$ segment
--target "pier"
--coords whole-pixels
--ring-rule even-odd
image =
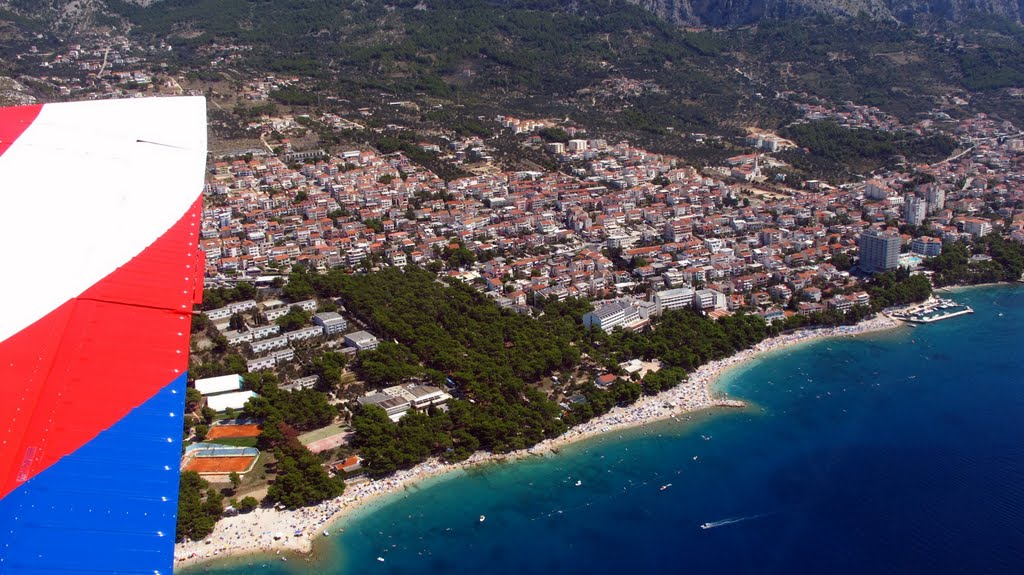
[[[963,315],[974,313],[973,309],[968,306],[959,304],[950,299],[937,298],[921,305],[912,307],[905,310],[892,313],[891,317],[913,323],[930,323]]]

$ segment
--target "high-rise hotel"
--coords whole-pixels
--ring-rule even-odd
[[[900,237],[898,233],[893,231],[880,231],[872,229],[864,231],[861,235],[858,243],[860,260],[859,267],[866,272],[872,273],[894,269],[898,266],[900,250]]]

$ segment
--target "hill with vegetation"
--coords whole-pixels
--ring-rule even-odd
[[[817,14],[842,17],[853,17],[863,15],[879,20],[897,21],[908,23],[939,19],[959,21],[969,20],[979,15],[996,16],[1020,23],[1024,12],[1024,5],[1017,0],[994,0],[983,2],[968,0],[738,0],[727,2],[708,0],[631,0],[667,19],[681,23],[722,26],[754,23],[770,19],[778,20]]]
[[[968,24],[932,18],[915,27],[903,24],[893,2],[872,1],[882,12],[841,10],[858,16],[835,18],[832,10],[770,11],[756,26],[700,30],[683,28],[625,0],[395,0],[389,3],[297,0],[164,0],[145,5],[125,0],[92,0],[81,8],[96,29],[124,31],[141,44],[170,42],[166,71],[199,80],[241,85],[239,79],[271,75],[301,78],[297,84],[271,93],[279,110],[296,111],[377,106],[372,126],[401,125],[408,148],[424,135],[443,132],[491,137],[500,133],[493,119],[497,114],[570,120],[610,140],[625,139],[652,150],[676,155],[695,165],[714,163],[740,152],[745,127],[778,130],[798,117],[794,104],[804,93],[837,104],[848,100],[878,107],[902,119],[916,120],[937,107],[955,117],[982,111],[1022,124],[1024,115],[1018,99],[1024,84],[1024,31],[1014,18],[972,13]],[[0,2],[0,28],[24,31],[10,42],[60,45],[69,36],[44,32],[51,21],[62,22],[61,0]],[[695,14],[716,9],[741,13],[757,2],[717,3],[675,0]],[[209,64],[212,46],[244,46],[243,57],[215,70]],[[725,136],[724,145],[695,143],[684,136],[691,131]],[[32,75],[40,72],[11,59],[0,64],[0,72]],[[380,137],[366,134],[340,136],[378,146]],[[416,106],[380,110],[387,102],[411,100]],[[825,5],[831,3],[803,1],[786,5]],[[242,125],[251,109],[237,110]],[[701,22],[733,23],[725,17]],[[956,18],[968,13],[956,7]]]

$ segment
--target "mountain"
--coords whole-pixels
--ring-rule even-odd
[[[417,111],[378,107],[375,117],[425,133],[443,128],[477,134],[479,119],[501,114],[570,119],[615,139],[623,138],[701,163],[732,151],[693,143],[682,135],[693,132],[739,137],[747,127],[777,129],[796,118],[796,108],[778,93],[804,94],[834,103],[849,101],[878,107],[905,120],[915,121],[936,108],[958,115],[981,111],[1024,123],[1020,97],[1024,83],[1024,29],[1017,25],[1020,3],[973,0],[851,0],[385,0],[165,0],[148,2],[121,0],[0,0],[0,53],[16,54],[32,45],[47,51],[70,39],[61,29],[89,28],[104,38],[103,26],[147,46],[167,41],[174,49],[160,56],[167,70],[200,84],[230,91],[240,77],[285,76],[301,78],[295,85],[271,94],[276,103],[298,110],[334,101],[354,109],[392,101],[416,100]],[[0,74],[25,78],[51,74],[25,60],[1,58]],[[757,21],[757,25],[698,31],[678,25],[680,21],[721,23]],[[906,18],[968,18],[976,8],[984,11],[967,24],[938,19],[921,28],[903,24]],[[675,24],[645,8],[674,11]],[[230,57],[230,64],[209,65],[217,55]],[[866,11],[874,18],[835,16]]]
[[[719,27],[749,24],[769,19],[780,20],[813,15],[844,17],[864,15],[874,19],[913,23],[923,20],[947,20],[962,22],[979,15],[994,16],[1019,23],[1024,19],[1024,0],[657,0],[629,0],[668,20],[681,24],[693,24]]]

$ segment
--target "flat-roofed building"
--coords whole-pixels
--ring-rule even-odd
[[[243,408],[248,400],[258,395],[252,391],[236,391],[238,392],[224,393],[207,397],[207,406],[217,412],[221,412],[230,409],[238,410]]]
[[[410,402],[414,408],[424,408],[433,405],[439,405],[448,401],[451,397],[450,395],[439,388],[432,386],[421,385],[415,386],[409,388],[409,392],[415,397]]]
[[[872,273],[894,269],[898,266],[900,247],[900,237],[898,233],[889,231],[867,230],[861,234],[858,244],[860,260],[859,267],[866,272]]]
[[[376,349],[380,343],[375,336],[365,331],[357,331],[352,333],[345,335],[344,341],[348,346],[356,348],[359,351],[364,351]]]
[[[911,251],[926,257],[932,257],[940,255],[942,251],[942,240],[934,237],[923,236],[918,238],[913,238],[911,245]]]
[[[264,370],[273,369],[277,363],[276,357],[269,355],[268,356],[258,357],[247,361],[246,363],[248,372],[254,372]]]
[[[238,374],[231,374],[222,376],[199,379],[195,380],[195,387],[204,396],[227,392],[240,390],[242,387],[242,376]]]
[[[727,308],[727,297],[722,293],[715,290],[706,289],[696,290],[694,296],[694,306],[700,310],[723,310]]]
[[[323,335],[323,329],[320,327],[309,327],[285,333],[284,335],[288,338],[289,342],[309,339]]]
[[[244,332],[229,330],[222,333],[229,345],[240,345],[240,344],[254,341],[253,333],[248,331]]]
[[[655,314],[660,315],[666,311],[693,307],[695,292],[691,287],[682,287],[674,289],[660,291],[655,293],[652,300],[655,305]]]
[[[312,319],[315,324],[322,327],[325,335],[330,336],[344,333],[348,326],[347,321],[339,314],[335,312],[322,312],[314,315]]]
[[[316,375],[312,375],[306,377],[295,379],[279,386],[281,390],[289,391],[314,388],[320,378]]]
[[[270,336],[280,334],[280,325],[272,324],[268,325],[254,327],[248,332],[251,333],[254,340],[262,339]]]
[[[250,344],[253,353],[263,353],[287,347],[289,342],[288,337],[284,335],[278,337],[255,341]]]
[[[986,220],[978,218],[965,218],[963,221],[963,228],[965,232],[970,234],[975,237],[982,237],[989,234],[992,229],[991,223]]]

